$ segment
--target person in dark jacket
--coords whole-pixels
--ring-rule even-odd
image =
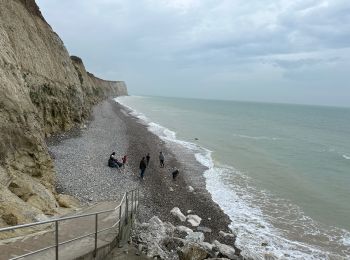
[[[179,171],[176,167],[175,169],[172,173],[173,180],[176,180],[177,175],[179,174]]]
[[[145,157],[143,157],[140,163],[139,168],[141,172],[140,171],[140,175],[141,179],[144,179],[144,174],[147,167]]]
[[[108,161],[108,166],[114,168],[118,168],[122,166],[123,166],[123,164],[117,160],[116,153],[114,152],[112,152]]]
[[[164,166],[164,162],[165,158],[163,152],[162,154],[162,150],[159,155],[160,167],[163,168]]]

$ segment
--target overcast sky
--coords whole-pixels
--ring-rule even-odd
[[[350,106],[350,0],[344,0],[159,0],[36,0],[46,19],[63,40],[70,54],[80,56],[83,60],[87,69],[96,75],[106,79],[126,81],[130,95],[151,95],[276,102],[299,103]]]

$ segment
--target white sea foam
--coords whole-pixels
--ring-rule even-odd
[[[224,211],[232,220],[230,227],[237,236],[236,244],[243,249],[244,256],[256,259],[264,259],[266,254],[272,255],[280,259],[305,259],[309,260],[320,259],[346,259],[305,243],[293,241],[286,239],[284,235],[286,230],[280,230],[271,224],[275,219],[266,215],[260,207],[270,203],[286,205],[277,215],[282,219],[291,215],[295,215],[298,217],[294,221],[301,221],[298,225],[302,226],[304,232],[299,236],[308,235],[318,235],[320,231],[314,221],[302,213],[299,208],[285,201],[281,201],[275,200],[271,202],[270,194],[266,191],[258,191],[251,185],[248,177],[230,166],[218,166],[214,164],[211,156],[212,152],[193,143],[176,139],[176,133],[154,122],[152,122],[143,114],[138,112],[124,102],[120,97],[115,100],[130,110],[129,113],[138,118],[147,126],[149,131],[155,134],[165,141],[179,144],[193,152],[197,161],[209,169],[204,174],[206,181],[206,188],[212,195],[214,201],[219,204]],[[350,233],[344,230],[341,235],[334,236],[323,234],[325,239],[329,241],[334,241],[341,246],[349,247],[350,241]],[[279,138],[240,136],[236,135],[241,138],[247,138],[261,140],[276,140]],[[269,246],[262,246],[262,243],[267,243]],[[350,253],[346,250],[345,254]]]
[[[274,141],[282,139],[283,138],[275,137],[259,136],[253,136],[238,134],[233,133],[232,136],[242,138],[248,139],[261,140],[272,140]]]
[[[350,160],[350,156],[345,154],[343,154],[342,157],[347,160]]]

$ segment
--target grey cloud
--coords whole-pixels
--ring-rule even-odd
[[[350,2],[346,0],[321,1],[317,0],[253,0],[249,1],[241,0],[234,1],[220,0],[142,0],[138,1],[116,0],[36,0],[48,21],[62,38],[71,53],[82,57],[88,69],[102,77],[127,80],[131,94],[157,94],[161,93],[182,96],[186,87],[186,93],[194,96],[203,87],[209,90],[214,79],[224,85],[216,84],[215,97],[220,98],[221,89],[223,98],[246,99],[256,90],[258,94],[263,83],[266,92],[271,94],[271,100],[283,99],[287,95],[275,90],[280,86],[295,86],[295,78],[299,77],[299,85],[306,89],[312,87],[308,75],[326,74],[331,79],[326,81],[331,86],[331,81],[335,82],[345,90],[343,80],[350,81],[348,74],[343,68],[350,62]],[[189,83],[184,87],[180,83],[184,79]],[[335,51],[331,55],[323,56],[328,51]],[[264,95],[261,101],[268,101]]]
[[[321,58],[317,58],[319,59],[313,58],[308,58],[292,60],[287,60],[277,59],[269,61],[272,64],[276,66],[280,67],[284,69],[297,69],[318,65],[327,65],[335,64],[341,60],[342,59],[338,57],[335,57],[326,59]]]

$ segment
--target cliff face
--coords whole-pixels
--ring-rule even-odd
[[[89,115],[91,107],[99,101],[110,95],[126,95],[127,91],[124,82],[118,82],[101,80],[86,72],[85,68],[80,58],[76,57],[70,57],[62,41],[46,22],[34,0],[0,0],[0,226],[17,224],[44,218],[48,215],[56,214],[59,207],[54,188],[54,174],[53,165],[45,143],[45,137],[58,132],[67,130],[74,126],[83,122]]]

